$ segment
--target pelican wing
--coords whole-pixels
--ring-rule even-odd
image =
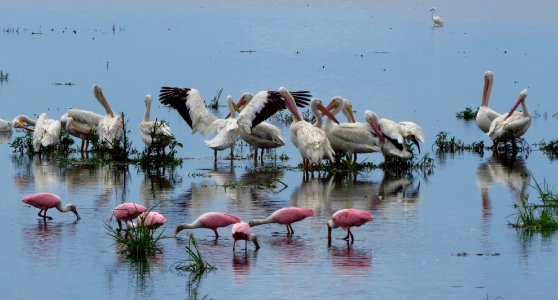
[[[83,124],[83,127],[88,127],[92,129],[96,128],[101,120],[103,119],[103,116],[99,114],[89,111],[77,109],[69,109],[67,113],[67,117],[71,117],[75,123]]]
[[[45,123],[46,130],[43,138],[41,141],[42,146],[47,147],[47,146],[56,145],[58,144],[60,135],[61,127],[61,122],[57,120],[49,119],[47,119]]]
[[[250,132],[251,128],[252,128],[264,121],[276,113],[281,110],[286,109],[285,103],[278,91],[261,91],[254,96],[253,98],[240,113],[238,118],[240,126],[243,131]],[[291,92],[297,106],[302,108],[309,104],[311,96],[308,91],[298,91],[296,92]]]
[[[413,122],[405,121],[401,122],[399,122],[401,134],[406,138],[414,137],[417,141],[424,142],[424,136],[421,127],[417,124]]]
[[[531,119],[530,117],[526,117],[520,112],[515,112],[505,121],[507,114],[502,115],[494,120],[491,124],[490,129],[488,135],[492,140],[496,140],[504,138],[520,137],[526,132],[530,125]]]
[[[205,144],[210,148],[217,150],[223,150],[233,146],[238,138],[239,134],[238,125],[235,119],[219,119],[214,122],[212,126],[216,126],[220,127],[216,129],[217,134],[213,139],[205,141]]]
[[[388,119],[381,119],[379,122],[379,127],[385,138],[398,148],[400,150],[402,150],[403,146],[404,138],[400,130],[400,125],[397,123]]]
[[[199,131],[205,127],[208,126],[216,120],[216,117],[209,112],[198,90],[188,88],[166,87],[162,87],[160,91],[159,100],[162,104],[169,106],[178,111],[181,116],[192,129],[194,133]]]
[[[355,148],[356,145],[363,145],[368,146],[373,151],[378,152],[380,151],[379,144],[379,139],[368,124],[360,123],[342,123],[331,128],[328,132],[328,137],[333,145],[344,151],[349,150],[344,148]],[[342,147],[343,144],[347,147]]]

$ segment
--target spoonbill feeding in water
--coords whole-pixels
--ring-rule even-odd
[[[343,239],[348,240],[350,239],[352,244],[354,242],[354,238],[351,231],[351,227],[357,227],[362,225],[372,220],[372,215],[370,212],[351,208],[340,210],[334,213],[331,218],[327,223],[328,229],[328,243],[331,244],[331,233],[332,229],[340,227],[347,231],[347,236]]]
[[[142,205],[130,202],[126,202],[119,205],[114,208],[113,213],[117,221],[118,225],[118,230],[122,230],[122,222],[125,222],[126,226],[129,224],[127,222],[132,220],[138,217],[142,213],[146,212],[147,208]]]
[[[174,235],[176,237],[179,232],[185,229],[190,229],[205,228],[213,230],[215,234],[215,239],[219,239],[219,235],[216,228],[224,227],[240,222],[240,220],[238,217],[228,214],[220,212],[209,212],[201,215],[191,224],[183,223],[177,225]]]
[[[62,207],[61,199],[58,195],[51,193],[37,193],[35,194],[31,194],[24,196],[21,200],[22,202],[40,209],[38,216],[44,219],[52,219],[52,217],[46,215],[47,210],[51,208],[55,208],[61,212],[67,212],[71,211],[75,214],[78,220],[81,218],[78,213],[75,204],[67,204]]]
[[[237,239],[238,240],[244,240],[245,242],[245,252],[247,249],[247,244],[248,240],[252,241],[254,244],[257,251],[260,247],[256,235],[252,234],[251,229],[249,224],[245,222],[238,222],[233,225],[232,230],[232,236],[234,240],[233,245],[233,252],[235,251],[235,247]]]
[[[302,220],[307,217],[314,216],[314,210],[307,208],[302,208],[290,206],[279,209],[272,213],[271,215],[264,219],[254,219],[249,222],[250,227],[252,227],[264,224],[275,223],[285,225],[287,229],[287,235],[295,234],[291,224]]]

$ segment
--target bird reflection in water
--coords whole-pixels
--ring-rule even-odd
[[[363,275],[368,274],[372,266],[372,251],[369,249],[363,249],[355,248],[347,242],[347,246],[335,246],[329,247],[328,251],[332,260],[332,266],[343,275]]]
[[[30,254],[27,256],[35,260],[39,259],[48,262],[58,262],[60,258],[61,245],[63,242],[63,236],[69,234],[75,234],[75,229],[77,221],[70,223],[57,223],[40,218],[37,221],[36,225],[22,226],[21,235],[23,241],[24,239],[26,251]],[[36,254],[40,252],[40,256]]]
[[[255,260],[257,257],[258,251],[254,251],[250,253],[243,251],[233,252],[232,265],[232,269],[235,281],[243,282],[250,278],[249,277],[252,260]]]

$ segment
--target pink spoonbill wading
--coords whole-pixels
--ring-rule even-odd
[[[128,225],[127,221],[128,222],[138,217],[142,213],[147,211],[146,207],[138,204],[129,202],[126,202],[121,204],[114,208],[113,213],[117,221],[118,225],[118,230],[122,230],[122,221]]]
[[[176,237],[180,231],[186,229],[190,229],[205,228],[213,230],[215,234],[215,239],[219,239],[217,228],[224,227],[240,222],[240,220],[238,217],[228,214],[220,212],[209,212],[201,215],[191,224],[182,223],[177,225],[174,235]]]
[[[58,195],[51,193],[38,193],[36,194],[31,194],[24,196],[21,200],[22,202],[40,209],[38,216],[44,219],[52,219],[52,217],[46,215],[47,210],[50,208],[55,208],[61,212],[67,212],[72,211],[75,215],[79,221],[80,217],[74,204],[67,204],[62,207],[61,199]],[[41,212],[43,213],[41,216]]]
[[[256,235],[252,234],[251,229],[249,224],[245,222],[238,222],[240,223],[235,223],[232,228],[232,236],[234,240],[233,245],[233,252],[235,251],[235,247],[237,239],[238,240],[244,240],[245,242],[245,252],[247,249],[247,244],[248,240],[252,241],[254,244],[257,251],[260,247]]]
[[[167,219],[161,214],[157,212],[152,211],[148,212],[144,212],[140,214],[137,218],[137,222],[133,223],[130,221],[127,222],[128,227],[131,228],[143,227],[149,229],[154,230],[163,225],[167,223]]]
[[[351,231],[351,227],[357,227],[362,225],[372,220],[372,215],[370,212],[351,208],[340,210],[334,213],[331,218],[327,223],[328,229],[328,244],[331,244],[331,233],[332,229],[340,227],[347,231],[347,235],[344,239],[348,241],[350,237],[351,243],[355,242]]]
[[[290,206],[279,209],[272,213],[271,215],[264,219],[254,219],[249,222],[250,227],[252,227],[264,224],[275,223],[285,225],[287,229],[287,235],[295,234],[291,224],[295,222],[301,221],[307,217],[314,216],[314,210],[307,208],[302,208]]]

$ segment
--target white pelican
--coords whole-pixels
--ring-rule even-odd
[[[59,142],[60,132],[61,128],[61,124],[59,120],[49,119],[46,113],[42,113],[36,122],[33,133],[33,149],[35,153],[41,152],[41,147],[49,147],[57,145]]]
[[[165,122],[150,121],[151,104],[152,100],[151,95],[145,95],[145,103],[146,109],[143,121],[139,125],[140,131],[140,135],[147,148],[151,148],[152,146],[158,148],[164,148],[171,142],[174,137],[169,126]]]
[[[493,140],[494,144],[508,140],[515,140],[515,139],[523,136],[527,131],[531,122],[531,117],[525,104],[525,99],[527,96],[527,90],[525,89],[520,92],[519,97],[509,113],[500,116],[493,121],[488,132],[488,136]],[[520,103],[522,107],[522,112],[515,112]]]
[[[285,104],[279,93],[275,91],[264,91],[257,93],[241,112],[237,118],[235,118],[237,108],[231,97],[227,97],[227,102],[232,118],[219,119],[209,112],[205,106],[204,102],[198,90],[187,88],[162,87],[160,93],[159,99],[162,104],[170,106],[179,112],[182,117],[191,128],[193,133],[200,132],[203,136],[216,131],[217,135],[211,140],[206,142],[207,145],[216,149],[220,148],[225,149],[231,146],[232,140],[236,143],[236,139],[242,131],[247,132],[252,132],[253,128],[280,110],[286,108]],[[297,105],[302,106],[308,102],[306,97],[310,96],[304,92],[298,92],[293,94]],[[239,101],[240,105],[249,99],[249,94],[244,94]]]
[[[0,132],[11,132],[12,130],[12,122],[1,119],[0,120]]]
[[[320,111],[337,123],[339,123],[333,115],[323,105],[321,100],[317,98],[311,99],[310,108],[317,121],[314,125],[308,122],[304,121],[298,112],[293,97],[286,88],[280,87],[279,92],[283,98],[287,107],[293,116],[293,121],[290,128],[290,137],[292,142],[297,148],[303,159],[303,168],[306,172],[309,163],[320,163],[323,157],[327,157],[333,161],[334,152],[324,130],[321,129],[322,123]]]
[[[28,127],[31,126],[35,126],[36,122],[36,121],[25,115],[20,115],[15,117],[12,121],[12,123],[14,128],[19,128],[28,131],[32,132],[33,128]]]
[[[442,27],[444,24],[444,20],[439,16],[435,16],[434,13],[436,10],[435,6],[430,9],[432,21],[434,22],[434,26],[437,26]]]
[[[420,152],[420,147],[418,142],[424,142],[424,137],[421,127],[414,123],[405,121],[397,123],[388,119],[381,119],[378,121],[377,115],[371,111],[365,111],[365,118],[373,127],[376,126],[381,133],[380,140],[382,145],[381,148],[384,157],[392,157],[394,156],[402,158],[407,158],[411,156],[411,154],[407,149],[405,145],[405,141],[410,140],[415,144]]]
[[[103,116],[94,112],[77,109],[69,109],[68,112],[63,115],[60,120],[62,127],[71,135],[77,137],[81,139],[81,152],[87,151],[89,145],[89,141],[93,139],[96,134],[97,127],[98,127],[100,122],[103,118]]]
[[[335,124],[330,118],[326,119],[323,127],[327,134],[328,139],[335,152],[343,151],[347,153],[350,164],[351,162],[353,153],[368,153],[381,151],[380,144],[379,133],[375,131],[371,124],[363,123],[354,123],[354,117],[352,111],[350,102],[347,101],[348,105],[345,105],[345,100],[337,96],[331,99],[327,107],[335,117],[341,110],[345,114],[351,123],[345,123]]]
[[[489,108],[489,101],[491,93],[494,77],[493,71],[486,71],[484,74],[484,82],[485,80],[481,103],[476,116],[476,122],[479,128],[485,133],[487,133],[493,120],[500,116],[500,114],[493,110]]]
[[[258,149],[261,149],[261,159],[263,164],[263,153],[264,149],[278,148],[282,146],[286,143],[281,136],[281,132],[279,128],[265,121],[253,126],[253,118],[249,118],[254,114],[253,110],[261,106],[261,102],[265,102],[267,99],[267,92],[263,93],[262,92],[258,93],[256,98],[249,92],[243,94],[236,105],[241,111],[238,119],[240,124],[245,124],[240,131],[240,137],[254,149],[254,162],[257,166]]]
[[[96,131],[99,138],[99,142],[104,144],[110,149],[112,149],[122,136],[124,132],[124,124],[122,119],[120,115],[115,114],[112,110],[103,93],[100,85],[96,84],[93,87],[94,96],[105,109],[106,115],[100,121]]]

